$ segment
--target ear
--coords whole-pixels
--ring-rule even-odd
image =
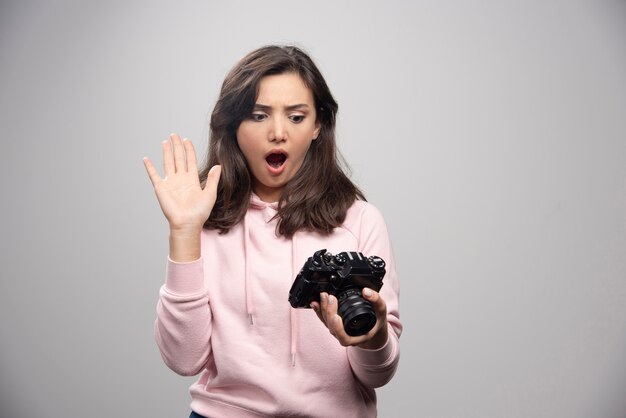
[[[317,139],[321,130],[321,125],[319,121],[318,120],[315,124],[315,128],[313,134],[313,138],[311,139],[315,140]]]

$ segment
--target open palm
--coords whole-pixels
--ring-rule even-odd
[[[216,200],[218,182],[220,177],[221,167],[218,165],[211,168],[204,189],[201,186],[198,175],[197,159],[192,142],[188,140],[183,140],[176,134],[172,134],[169,141],[163,141],[163,155],[164,175],[162,179],[148,157],[144,158],[144,163],[154,189],[161,208],[170,225],[171,229],[201,228],[209,216]]]

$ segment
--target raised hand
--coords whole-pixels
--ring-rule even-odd
[[[164,177],[161,178],[150,159],[145,157],[143,161],[155,191],[160,206],[170,226],[170,255],[172,255],[172,237],[179,239],[185,237],[193,240],[193,247],[197,247],[197,251],[193,250],[193,255],[199,255],[199,235],[203,225],[208,218],[213,208],[217,194],[217,187],[221,172],[221,168],[218,164],[210,169],[204,189],[200,186],[196,155],[192,142],[188,140],[183,140],[176,134],[172,134],[169,141],[162,141],[163,153]],[[188,254],[180,258],[188,258],[192,255]]]

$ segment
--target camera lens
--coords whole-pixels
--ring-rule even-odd
[[[338,313],[342,318],[344,324],[344,328],[347,334],[351,336],[356,336],[365,334],[372,329],[376,322],[376,316],[371,304],[362,298],[360,289],[351,288],[337,295],[338,303]]]

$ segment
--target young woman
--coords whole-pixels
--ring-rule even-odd
[[[398,311],[398,284],[391,247],[383,218],[342,170],[335,142],[335,120],[338,107],[317,67],[303,51],[293,46],[267,46],[249,53],[228,73],[211,117],[209,151],[206,166],[199,171],[193,144],[175,134],[163,144],[164,178],[160,177],[149,158],[143,160],[170,230],[166,275],[158,303],[155,336],[164,361],[176,374],[201,376],[190,388],[192,417],[320,416],[365,417],[377,415],[375,388],[386,384],[395,372],[399,358],[399,337],[402,329]],[[337,312],[337,298],[324,292],[310,309],[293,309],[287,301],[291,285],[307,258],[322,248],[331,252],[356,251],[383,258],[388,264],[380,293],[363,288],[363,298],[373,304],[377,322],[367,334],[349,337]]]

